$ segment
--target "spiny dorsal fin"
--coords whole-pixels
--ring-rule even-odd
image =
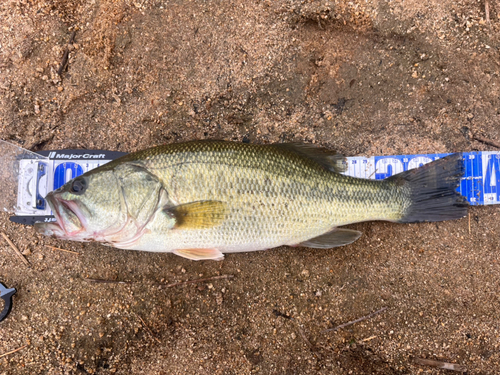
[[[347,171],[347,164],[344,156],[328,149],[308,144],[296,143],[284,143],[282,144],[276,144],[271,146],[290,151],[302,155],[315,161],[327,169],[337,173],[341,173]]]
[[[337,228],[332,231],[326,233],[317,237],[310,239],[297,245],[299,246],[324,249],[342,246],[349,244],[355,241],[363,234],[359,231],[346,229],[339,229]]]
[[[162,211],[175,219],[175,229],[207,229],[221,224],[225,217],[226,208],[224,203],[219,201],[199,201],[166,208]]]

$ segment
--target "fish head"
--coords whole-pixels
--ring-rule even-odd
[[[40,233],[58,238],[80,241],[101,240],[111,233],[118,231],[127,219],[120,184],[112,170],[91,171],[73,179],[61,187],[49,193],[46,199],[55,217],[55,222],[35,224],[36,230]]]

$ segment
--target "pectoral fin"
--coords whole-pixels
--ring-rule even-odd
[[[224,203],[219,201],[199,201],[163,209],[164,213],[175,219],[175,229],[206,229],[214,227],[221,224],[225,217],[226,208]]]
[[[317,237],[308,240],[297,245],[298,246],[308,247],[313,248],[319,248],[324,249],[342,246],[349,244],[355,241],[363,234],[359,231],[346,229],[339,229],[337,228],[332,231]]]
[[[223,260],[224,256],[219,250],[215,249],[182,249],[180,250],[174,250],[173,253],[179,256],[192,260]]]

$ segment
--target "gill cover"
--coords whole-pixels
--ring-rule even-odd
[[[56,218],[57,223],[37,223],[36,227],[39,232],[60,238],[83,241],[93,240],[116,243],[133,241],[142,235],[144,228],[156,211],[161,195],[166,200],[166,194],[157,178],[144,168],[133,164],[123,163],[110,168],[106,166],[88,172],[70,181],[58,189],[47,195],[47,200]]]
[[[122,219],[120,220],[121,226],[117,231],[106,233],[103,239],[118,247],[128,247],[144,234],[145,226],[153,217],[161,201],[164,202],[168,200],[168,196],[158,179],[144,168],[133,164],[123,163],[114,168],[114,175],[120,189],[120,202]]]

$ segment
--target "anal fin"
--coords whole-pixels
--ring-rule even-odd
[[[224,256],[218,249],[204,249],[198,248],[200,249],[184,249],[174,250],[173,253],[179,256],[192,260],[223,260]]]
[[[359,231],[347,229],[340,229],[336,228],[336,229],[314,238],[308,240],[297,245],[298,246],[313,248],[317,248],[324,249],[342,246],[349,244],[355,241],[363,234]]]

